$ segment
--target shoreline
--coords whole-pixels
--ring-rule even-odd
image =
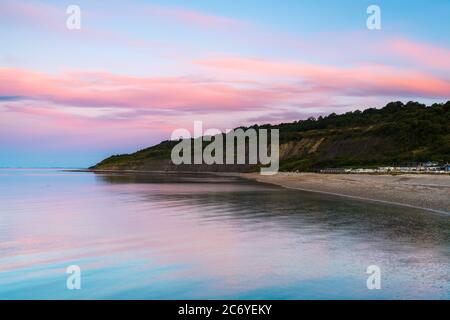
[[[79,172],[105,173],[142,174],[160,173],[171,174],[208,174],[219,176],[239,177],[248,180],[280,186],[285,188],[344,197],[357,200],[368,201],[401,206],[424,210],[439,214],[450,215],[450,175],[424,174],[400,174],[396,175],[382,174],[342,174],[280,172],[276,175],[264,176],[259,173],[213,172],[156,171],[134,170],[112,170],[80,169],[78,170],[64,170],[62,171]]]
[[[352,174],[334,174],[300,173],[281,172],[272,176],[263,176],[256,173],[245,173],[239,174],[242,178],[275,185],[291,189],[326,194],[360,200],[369,201],[402,206],[430,211],[436,213],[450,215],[450,202],[449,198],[450,190],[450,176],[444,175],[409,174],[392,176],[388,175]]]

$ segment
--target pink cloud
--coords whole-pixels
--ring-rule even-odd
[[[402,59],[406,59],[415,63],[426,66],[438,69],[444,68],[445,69],[450,69],[450,49],[439,47],[432,45],[399,38],[388,41],[388,50],[396,55],[400,56]]]
[[[147,7],[148,11],[153,15],[164,17],[184,23],[192,25],[196,25],[201,27],[214,28],[219,28],[238,27],[246,24],[243,22],[238,20],[220,16],[208,14],[203,12],[174,7],[170,7],[158,6],[155,5]]]
[[[0,20],[22,27],[26,26],[33,29],[33,31],[38,30],[45,32],[46,34],[50,33],[66,37],[68,36],[68,31],[66,25],[66,20],[68,16],[66,12],[67,5],[54,5],[38,2],[32,2],[28,3],[24,2],[4,0],[0,4]],[[81,29],[71,33],[71,39],[78,39],[83,42],[88,40],[96,44],[100,43],[130,46],[141,48],[150,48],[153,50],[172,52],[178,49],[177,45],[169,42],[164,42],[153,40],[144,39],[109,29],[97,29],[87,25],[87,23],[82,25]],[[83,19],[90,18],[100,19],[107,14],[93,10],[82,10],[82,15]],[[137,14],[138,10],[130,15],[132,16]]]
[[[48,4],[36,2],[32,3],[5,0],[0,3],[0,17],[3,21],[15,23],[22,25],[38,26],[47,30],[60,30],[66,28],[65,22],[66,16],[65,7],[59,8]]]
[[[389,96],[398,97],[443,98],[447,99],[450,95],[450,81],[429,74],[379,65],[366,65],[350,67],[340,67],[294,62],[227,57],[218,59],[195,62],[211,72],[211,77],[136,77],[105,72],[81,71],[66,72],[61,74],[50,74],[28,70],[11,68],[0,68],[0,96],[11,97],[30,103],[9,102],[5,110],[25,113],[30,115],[54,117],[64,121],[66,125],[81,118],[102,119],[111,123],[124,121],[138,125],[138,121],[145,123],[158,117],[165,120],[187,115],[199,115],[255,112],[264,113],[295,107],[301,108],[314,102],[321,101],[323,96],[340,96],[354,99]],[[335,100],[317,104],[318,108],[333,108]]]
[[[178,127],[190,128],[195,118],[214,123],[210,127],[230,128],[253,121],[285,121],[294,120],[303,115],[324,114],[339,110],[344,111],[356,107],[357,103],[365,105],[373,99],[379,99],[374,106],[381,106],[382,97],[392,96],[396,99],[407,97],[446,99],[450,98],[450,80],[441,78],[430,73],[378,64],[367,64],[344,66],[307,63],[302,61],[267,60],[238,57],[223,57],[196,61],[192,64],[197,67],[197,75],[189,77],[178,76],[151,76],[139,77],[99,71],[68,71],[54,74],[17,68],[0,68],[0,96],[5,98],[0,103],[0,132],[3,137],[15,137],[33,145],[34,137],[42,137],[42,141],[61,144],[67,141],[72,145],[91,144],[114,145],[118,139],[133,141],[145,141],[150,135],[168,138],[172,129]]]
[[[340,67],[297,62],[283,62],[271,60],[252,59],[236,57],[227,57],[218,59],[197,61],[196,64],[241,75],[245,74],[257,77],[288,79],[297,81],[317,92],[332,92],[344,95],[355,96],[365,95],[370,96],[388,95],[416,97],[446,98],[450,96],[450,80],[412,70],[407,70],[380,65],[371,64],[352,67]]]
[[[67,112],[66,107],[62,105],[55,105],[33,101],[17,101],[10,103],[0,104],[0,142],[5,148],[19,144],[33,148],[37,146],[50,150],[56,149],[87,148],[98,149],[130,144],[135,148],[139,146],[147,146],[169,137],[173,127],[170,121],[171,117],[137,118],[124,119],[98,118],[87,117]]]
[[[20,96],[35,100],[40,100],[72,105],[95,107],[121,107],[133,109],[154,109],[189,111],[205,111],[212,112],[220,110],[258,108],[283,97],[283,93],[271,92],[256,87],[250,88],[241,88],[232,84],[193,78],[175,77],[135,77],[119,75],[103,72],[78,72],[55,75],[25,70],[9,68],[0,68],[0,81],[4,84],[0,89],[0,95],[9,96]]]

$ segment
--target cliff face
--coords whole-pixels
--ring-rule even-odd
[[[387,165],[417,162],[432,160],[442,162],[450,162],[450,102],[429,107],[415,103],[404,104],[398,102],[388,104],[384,109],[371,109],[338,115],[333,114],[327,117],[271,126],[267,124],[258,128],[274,128],[280,130],[280,170],[288,171],[295,170],[306,171],[327,167]],[[105,170],[183,171],[204,172],[246,172],[259,170],[257,165],[174,165],[170,159],[171,149],[179,142],[165,141],[157,145],[137,152],[133,154],[113,156],[99,163],[90,169]]]

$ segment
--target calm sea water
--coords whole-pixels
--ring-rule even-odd
[[[215,299],[219,298],[254,299],[324,299],[351,298],[366,299],[415,298],[450,299],[450,217],[399,206],[377,204],[291,190],[231,178],[191,175],[155,175],[141,176],[62,172],[54,170],[0,170],[0,299]],[[81,290],[67,290],[66,285],[66,267],[77,264],[81,269]],[[381,290],[368,290],[366,269],[371,264],[381,268]]]

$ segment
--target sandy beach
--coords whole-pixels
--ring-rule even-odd
[[[348,197],[415,207],[417,207],[441,213],[450,214],[450,175],[427,175],[423,174],[411,175],[375,175],[353,174],[327,174],[305,173],[281,173],[271,176],[263,176],[258,173],[243,173],[241,177],[294,189],[331,194]]]

